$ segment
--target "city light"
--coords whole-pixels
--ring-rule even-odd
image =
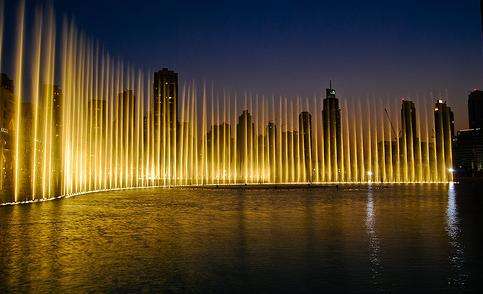
[[[400,115],[390,116],[386,108],[373,99],[340,102],[330,81],[324,96],[305,98],[267,97],[247,94],[241,97],[229,92],[206,91],[207,85],[191,82],[180,83],[176,71],[164,69],[151,73],[127,64],[107,52],[99,53],[95,42],[79,32],[73,22],[63,22],[61,37],[55,35],[55,15],[50,7],[36,13],[31,31],[45,33],[45,37],[34,39],[34,46],[24,47],[24,25],[28,23],[24,18],[23,5],[16,20],[15,73],[13,80],[2,78],[2,88],[14,108],[3,116],[11,123],[0,126],[6,139],[1,148],[13,151],[11,157],[2,157],[0,169],[6,170],[0,182],[1,188],[14,198],[7,202],[29,201],[92,191],[154,186],[192,186],[233,184],[374,183],[433,183],[448,182],[453,179],[446,171],[451,164],[452,152],[451,140],[444,135],[450,130],[453,119],[447,121],[442,117],[452,116],[451,110],[441,99],[436,102],[434,114],[430,115],[431,103],[416,104],[408,98],[402,99]],[[32,101],[25,101],[22,89],[30,89]],[[26,56],[33,56],[34,62],[26,62]],[[59,76],[60,84],[56,86],[54,76]],[[435,115],[434,125],[429,122]]]

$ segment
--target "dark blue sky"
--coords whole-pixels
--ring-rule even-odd
[[[481,34],[479,0],[473,0],[339,1],[220,1],[107,0],[53,0],[57,13],[74,16],[79,27],[104,43],[111,52],[137,64],[151,68],[170,67],[178,71],[183,79],[192,79],[214,81],[218,86],[237,91],[249,91],[261,94],[308,95],[321,91],[327,86],[329,78],[333,79],[340,96],[358,98],[368,95],[411,96],[433,93],[448,93],[448,101],[456,109],[457,127],[466,127],[466,105],[467,93],[470,89],[483,87],[483,53]]]

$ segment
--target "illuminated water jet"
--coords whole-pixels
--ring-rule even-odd
[[[436,108],[432,119],[428,110],[431,106],[422,99],[417,99],[417,109],[412,101],[404,99],[400,117],[378,98],[372,97],[362,101],[345,100],[340,105],[334,89],[330,85],[324,96],[316,95],[313,99],[259,96],[245,93],[242,104],[236,94],[196,85],[194,81],[184,83],[178,95],[178,74],[166,69],[154,73],[137,68],[111,56],[105,49],[78,30],[72,22],[65,19],[61,28],[61,37],[57,39],[54,13],[52,7],[36,8],[31,46],[25,45],[25,4],[21,1],[18,6],[15,34],[13,89],[11,96],[2,94],[2,99],[13,97],[11,112],[3,110],[11,119],[11,123],[5,126],[9,143],[2,145],[2,202],[11,203],[40,200],[95,191],[156,186],[170,187],[191,185],[341,183],[444,183],[452,181],[451,112],[447,109],[443,112]],[[0,50],[3,60],[3,16],[0,22]],[[447,106],[438,101],[439,108]]]

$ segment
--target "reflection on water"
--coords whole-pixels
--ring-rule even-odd
[[[457,287],[463,287],[466,282],[467,274],[464,270],[464,249],[459,237],[461,233],[458,224],[458,215],[456,199],[457,196],[454,184],[448,184],[448,194],[447,217],[447,230],[449,241],[450,250],[449,259],[452,269],[453,274],[449,278],[447,282]]]
[[[380,251],[380,247],[379,242],[376,231],[375,222],[374,206],[373,191],[373,187],[369,185],[367,192],[367,217],[366,221],[367,231],[369,242],[370,257],[371,269],[372,274],[371,277],[373,281],[374,287],[378,290],[380,290],[381,282],[381,274],[382,270],[379,258]]]
[[[482,222],[481,205],[476,193],[478,187],[435,185],[406,185],[402,186],[352,186],[305,189],[156,189],[110,192],[30,205],[0,207],[0,292],[17,291],[45,292],[50,291],[129,291],[158,290],[180,292],[199,290],[208,291],[244,292],[255,289],[267,292],[312,292],[322,289],[329,291],[404,291],[410,288],[436,291],[473,289],[481,285],[482,254],[479,249],[482,244],[480,229]]]

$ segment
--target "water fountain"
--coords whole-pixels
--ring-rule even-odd
[[[249,94],[239,95],[226,92],[221,93],[205,85],[198,85],[192,81],[182,86],[178,96],[177,82],[167,79],[172,72],[155,73],[138,68],[110,55],[107,50],[78,30],[72,21],[66,19],[58,31],[52,7],[38,7],[35,11],[32,39],[27,40],[24,2],[20,1],[16,18],[13,70],[13,90],[10,96],[5,94],[8,89],[2,84],[2,105],[12,105],[1,109],[6,118],[2,122],[2,186],[4,203],[40,201],[60,196],[80,194],[92,191],[160,186],[262,184],[391,183],[444,183],[452,181],[451,164],[451,141],[449,112],[432,116],[428,100],[404,101],[400,116],[387,104],[388,99],[368,98],[361,101],[343,100],[341,106],[331,85],[325,94],[309,98],[268,97]],[[0,38],[0,48],[3,61],[3,38],[3,33]],[[2,5],[0,25],[2,33],[4,21]],[[164,77],[155,79],[157,73]]]

